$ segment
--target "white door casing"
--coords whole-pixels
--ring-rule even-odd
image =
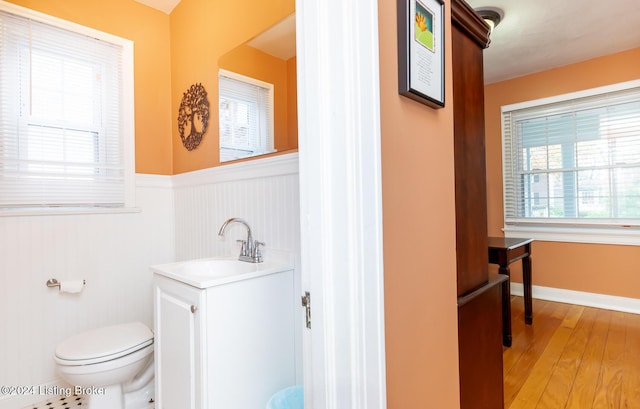
[[[302,290],[311,292],[311,330],[303,329],[305,409],[371,409],[386,408],[386,391],[383,286],[379,91],[378,30],[377,0],[297,0],[297,51],[298,97],[302,271]]]

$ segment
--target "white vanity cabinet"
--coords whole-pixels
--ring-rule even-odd
[[[162,265],[154,270],[156,397],[156,409],[264,409],[270,397],[279,390],[295,384],[295,306],[293,270],[242,273],[233,279],[210,280],[201,288],[164,275]]]

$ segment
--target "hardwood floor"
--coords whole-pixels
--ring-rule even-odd
[[[640,408],[640,315],[611,311],[533,299],[533,326],[524,325],[523,298],[515,296],[511,298],[513,345],[503,351],[505,409],[540,409]]]

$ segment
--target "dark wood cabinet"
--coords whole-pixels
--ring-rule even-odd
[[[487,224],[484,106],[483,63],[483,49],[488,45],[487,32],[484,37],[472,35],[477,29],[476,25],[485,23],[473,19],[475,12],[462,1],[452,1],[452,41],[454,132],[455,191],[456,197],[456,232],[457,252],[458,296],[462,296],[480,287],[488,282],[488,262],[487,247],[488,243]]]
[[[504,402],[503,394],[502,335],[500,324],[501,320],[501,284],[509,279],[503,275],[497,275],[486,285],[464,297],[458,299],[459,356],[460,368],[460,407],[464,409],[492,409],[503,408]]]
[[[458,302],[458,333],[461,409],[501,409],[504,405],[503,391],[501,293],[501,285],[506,277],[500,276],[490,279],[488,269],[488,251],[485,146],[483,64],[483,49],[489,45],[489,28],[464,0],[452,0],[451,7],[452,31],[453,93],[456,225],[457,290]]]

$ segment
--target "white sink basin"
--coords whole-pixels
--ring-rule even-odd
[[[152,272],[180,281],[198,288],[206,288],[236,281],[254,278],[260,276],[293,269],[293,263],[290,256],[283,254],[260,263],[252,263],[240,261],[236,258],[224,257],[205,258],[151,266]]]

